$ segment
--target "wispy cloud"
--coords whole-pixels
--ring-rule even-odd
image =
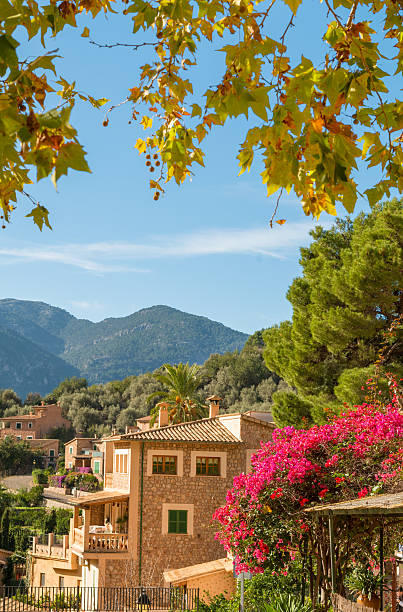
[[[1,263],[17,262],[44,262],[57,263],[75,267],[97,274],[122,271],[126,272],[147,273],[148,269],[131,266],[129,262],[167,258],[184,258],[214,255],[259,255],[277,258],[285,258],[291,250],[308,241],[308,235],[313,225],[311,221],[296,223],[290,223],[281,227],[277,226],[272,229],[266,228],[236,229],[211,229],[185,234],[152,236],[140,242],[117,242],[73,243],[49,246],[24,245],[19,248],[0,246]]]

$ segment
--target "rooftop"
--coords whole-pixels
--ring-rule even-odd
[[[92,494],[70,500],[71,505],[78,506],[94,505],[117,501],[129,498],[129,493],[124,491],[114,490],[104,490]]]
[[[206,418],[195,421],[181,423],[164,427],[151,429],[132,433],[124,434],[119,438],[126,439],[157,440],[195,442],[210,442],[233,443],[240,443],[240,440],[234,435],[220,422],[219,418]]]
[[[9,421],[11,420],[13,421],[30,420],[43,418],[39,415],[31,414],[24,414],[22,415],[18,415],[5,417],[1,417],[1,419],[0,420],[5,421]]]
[[[358,498],[337,503],[316,506],[306,509],[306,511],[320,515],[392,515],[403,517],[403,492],[398,493],[391,493],[362,498]]]
[[[232,573],[233,569],[233,561],[228,558],[223,558],[203,563],[172,570],[166,570],[164,573],[164,580],[169,583],[181,582],[190,578],[203,575],[210,574],[215,572],[224,570]]]

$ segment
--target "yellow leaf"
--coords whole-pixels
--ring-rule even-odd
[[[85,27],[81,35],[81,37],[89,37],[90,32],[88,27]]]
[[[280,225],[281,225],[285,224],[286,220],[284,219],[279,219],[281,220],[277,220],[276,223]]]
[[[141,123],[142,124],[144,129],[151,128],[153,123],[153,119],[146,116],[143,116]]]
[[[136,142],[135,147],[139,152],[140,155],[146,151],[146,143],[142,139],[138,139]]]

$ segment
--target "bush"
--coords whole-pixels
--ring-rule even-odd
[[[46,470],[36,469],[32,471],[32,475],[33,481],[35,485],[42,485],[46,486],[48,484],[49,476],[49,472]]]
[[[78,488],[82,491],[83,491],[91,492],[99,490],[101,487],[100,483],[96,477],[97,476],[95,476],[91,474],[83,474],[78,485]]]

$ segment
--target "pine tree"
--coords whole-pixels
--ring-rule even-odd
[[[338,220],[330,230],[318,228],[312,232],[313,241],[310,247],[301,249],[302,277],[295,279],[286,295],[293,308],[292,322],[285,322],[264,332],[266,365],[277,373],[305,399],[311,400],[314,404],[312,411],[315,419],[320,421],[325,407],[336,406],[347,399],[353,404],[364,400],[365,390],[360,389],[374,369],[373,365],[381,348],[385,333],[393,322],[403,311],[402,271],[403,267],[403,204],[396,200],[374,208],[369,215],[360,214],[355,220]],[[400,376],[403,370],[402,328],[388,347],[385,363],[386,368]]]

